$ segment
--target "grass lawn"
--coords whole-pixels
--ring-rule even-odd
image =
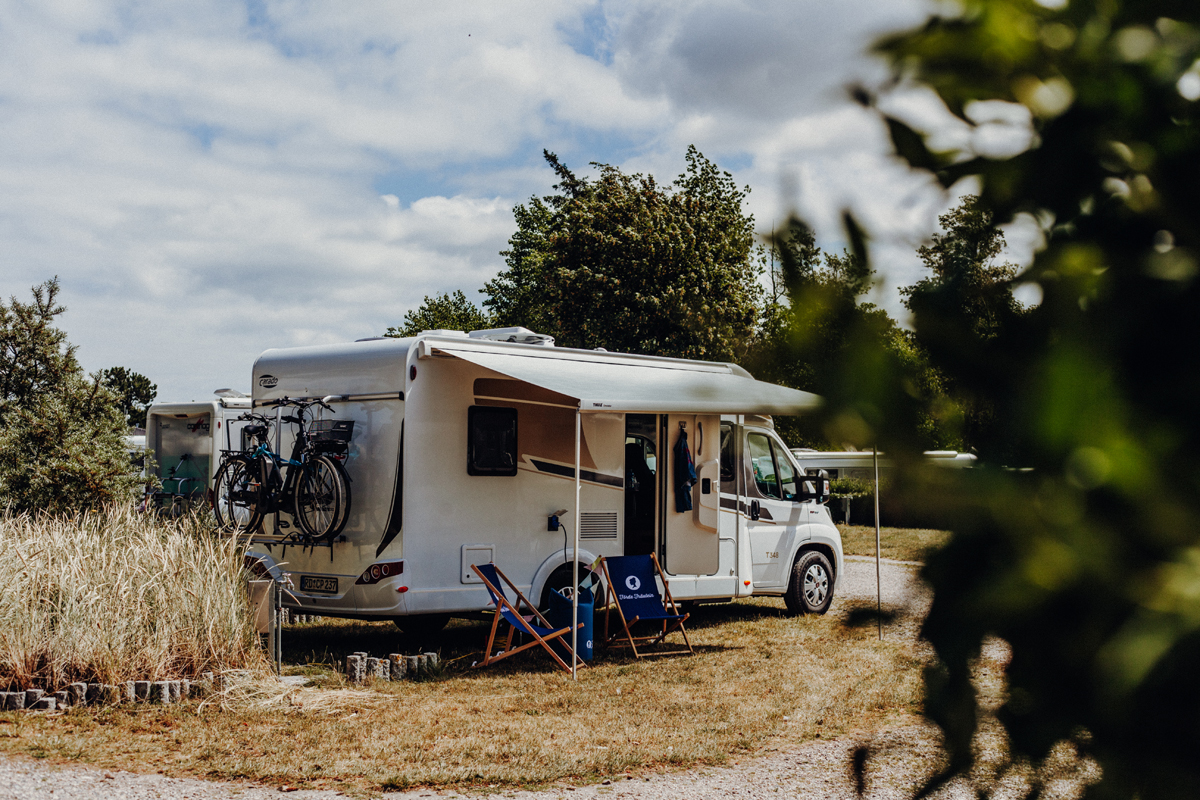
[[[929,529],[917,529],[882,527],[880,533],[881,555],[885,558],[909,561],[923,561],[926,553],[943,545],[949,538],[949,532]],[[874,556],[876,551],[875,530],[874,526],[836,525],[841,533],[845,555],[855,555]]]
[[[0,752],[138,771],[223,779],[244,779],[305,788],[333,788],[357,794],[415,786],[534,786],[565,779],[586,781],[615,773],[723,762],[777,734],[795,742],[872,728],[916,712],[920,694],[920,663],[909,642],[896,635],[877,642],[874,629],[849,629],[840,622],[849,605],[840,600],[828,616],[788,618],[779,599],[758,599],[697,609],[688,627],[697,655],[635,661],[626,653],[601,651],[575,684],[543,656],[518,656],[487,670],[469,669],[485,642],[485,623],[456,621],[438,637],[410,638],[388,623],[322,621],[285,628],[285,659],[291,671],[313,674],[318,686],[277,693],[276,701],[222,708],[193,702],[176,707],[137,706],[72,710],[58,714],[0,713]],[[439,649],[445,666],[433,679],[349,689],[333,667],[354,651],[413,653]]]

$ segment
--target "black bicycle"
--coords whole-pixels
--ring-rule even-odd
[[[325,400],[295,400],[283,398],[263,404],[295,408],[295,414],[282,416],[279,422],[297,425],[297,431],[290,458],[283,458],[270,447],[271,420],[262,414],[246,413],[238,418],[253,423],[242,429],[247,442],[243,450],[224,452],[213,490],[213,505],[217,523],[222,529],[239,534],[251,534],[259,530],[268,514],[290,513],[300,531],[301,541],[306,543],[330,541],[342,531],[348,518],[351,500],[350,480],[343,467],[354,422],[305,418],[314,406],[333,412]]]

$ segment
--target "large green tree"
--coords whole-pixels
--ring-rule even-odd
[[[943,728],[949,760],[927,789],[976,769],[978,720],[994,713],[978,697],[972,671],[984,643],[995,637],[1009,646],[1006,695],[994,715],[1007,734],[1011,768],[1025,760],[1037,768],[1062,751],[1095,760],[1102,774],[1086,793],[1092,797],[1180,798],[1200,796],[1200,526],[1200,428],[1193,402],[1200,390],[1200,228],[1200,6],[1191,0],[1070,0],[1042,5],[1026,0],[960,0],[951,13],[879,44],[901,83],[931,86],[968,131],[983,131],[997,102],[1027,107],[1034,131],[1026,151],[1010,156],[932,152],[921,132],[885,115],[897,152],[950,187],[966,175],[978,176],[979,204],[1000,225],[1025,212],[1043,225],[1047,243],[1020,279],[1041,287],[1041,304],[985,336],[978,321],[936,304],[913,304],[915,333],[956,384],[993,404],[997,436],[979,451],[979,470],[924,470],[888,397],[899,397],[897,374],[881,371],[854,407],[850,398],[840,406],[870,424],[865,435],[882,442],[901,463],[895,490],[939,512],[954,535],[922,570],[934,593],[923,631],[937,657],[927,674],[926,713]],[[1042,790],[1035,771],[1028,795]]]
[[[556,193],[514,209],[518,228],[504,254],[508,268],[485,287],[485,303],[498,325],[522,325],[554,336],[560,345],[713,360],[739,358],[753,337],[759,309],[758,267],[753,259],[753,218],[742,209],[746,191],[693,147],[688,149],[686,171],[669,186],[660,186],[651,175],[627,174],[610,165],[594,164],[600,172],[594,180],[577,176],[548,151],[544,156],[557,175]]]
[[[69,344],[65,333],[53,326],[54,318],[66,310],[57,301],[60,288],[57,277],[32,288],[32,303],[23,303],[13,296],[8,304],[0,301],[0,426],[5,423],[7,415],[15,409],[32,405],[37,399],[51,392],[69,376],[78,372],[80,368],[75,357],[75,347]]]
[[[931,364],[939,373],[944,394],[938,399],[958,412],[944,416],[947,438],[970,450],[985,449],[1002,458],[1007,440],[995,420],[995,409],[990,399],[971,390],[978,380],[948,380],[943,376],[962,376],[967,373],[985,373],[991,369],[990,359],[979,357],[980,352],[986,350],[1025,313],[1013,295],[1013,282],[1018,269],[1012,263],[998,261],[1005,244],[1004,235],[978,197],[969,194],[939,219],[942,229],[917,254],[931,274],[913,285],[900,288],[905,306],[923,321],[913,334],[913,340],[923,353],[931,354]]]
[[[145,376],[124,367],[114,367],[100,371],[100,383],[116,397],[120,410],[125,414],[127,423],[130,427],[144,427],[148,409],[157,395],[157,386]]]
[[[132,472],[125,442],[126,420],[113,394],[102,386],[99,374],[89,379],[80,368],[64,332],[54,326],[55,318],[65,310],[57,301],[59,286],[57,278],[33,288],[33,303],[23,303],[14,298],[7,304],[0,302],[0,385],[5,393],[0,399],[0,506],[20,512],[66,513],[132,498],[140,482]]]

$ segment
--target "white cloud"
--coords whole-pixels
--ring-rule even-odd
[[[879,239],[878,259],[892,289],[914,273],[912,247],[930,229],[948,197],[889,157],[880,120],[845,100],[846,84],[880,76],[882,68],[861,54],[872,37],[891,26],[919,22],[922,0],[884,0],[656,3],[639,0],[485,3],[358,2],[347,4],[202,0],[182,6],[74,0],[33,4],[0,3],[0,230],[6,293],[22,295],[31,284],[60,274],[69,311],[63,322],[89,369],[122,364],[151,376],[165,399],[198,399],[220,384],[246,389],[253,360],[263,348],[376,336],[427,295],[459,288],[471,294],[500,269],[515,203],[548,192],[554,178],[539,160],[542,147],[560,152],[581,173],[593,159],[671,179],[683,169],[683,150],[692,142],[755,189],[748,200],[762,230],[794,205],[813,221],[824,244],[841,247],[841,209],[852,206]],[[997,118],[989,146],[1013,146],[1014,120]]]

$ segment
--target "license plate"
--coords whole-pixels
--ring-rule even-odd
[[[308,576],[301,576],[300,589],[303,592],[336,594],[338,590],[338,579],[334,577]]]

